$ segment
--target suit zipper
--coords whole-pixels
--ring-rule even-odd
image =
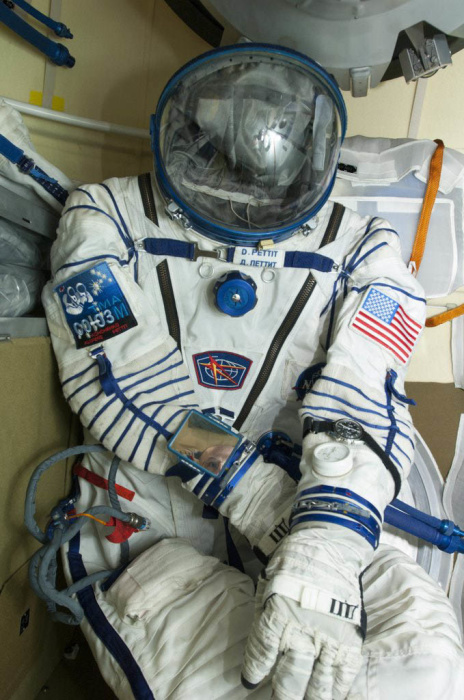
[[[158,279],[163,300],[168,329],[169,333],[180,349],[181,347],[181,339],[180,326],[170,273],[166,258],[160,263],[156,267]],[[158,220],[152,187],[150,174],[148,173],[138,176],[139,188],[146,217],[158,226]]]
[[[307,278],[286,316],[273,339],[257,378],[238,416],[233,425],[235,429],[240,430],[259,396],[264,388],[268,380],[281,349],[312,294],[316,285],[315,279],[310,272]],[[320,245],[322,247],[332,242],[336,237],[345,209],[343,205],[335,202],[328,225]]]
[[[138,176],[138,182],[144,210],[145,216],[158,226],[158,220],[153,192],[151,182],[151,178],[150,173],[146,173]]]

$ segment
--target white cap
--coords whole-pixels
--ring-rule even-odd
[[[351,471],[353,464],[351,451],[349,445],[340,442],[330,441],[319,445],[314,448],[312,459],[312,470],[315,475],[321,477],[331,478],[343,476]]]

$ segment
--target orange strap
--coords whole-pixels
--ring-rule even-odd
[[[410,268],[414,275],[418,273],[424,253],[429,225],[432,212],[439,186],[442,168],[444,151],[444,143],[439,138],[435,142],[437,146],[430,162],[429,176],[413,247],[409,264]],[[457,307],[429,318],[425,322],[426,327],[435,327],[460,316],[464,314],[464,304]]]
[[[435,327],[452,320],[464,314],[464,303],[458,306],[445,312],[440,313],[426,319],[425,326],[428,327]]]
[[[437,147],[430,161],[429,176],[420,216],[409,264],[415,275],[419,271],[425,248],[430,219],[438,190],[440,180],[443,161],[444,145],[443,141],[436,139]]]

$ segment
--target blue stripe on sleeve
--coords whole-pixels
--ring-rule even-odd
[[[363,263],[363,261],[379,249],[388,245],[386,242],[382,242],[367,251],[364,255],[359,258],[355,264],[350,267],[350,272],[353,272],[357,267]]]
[[[155,373],[137,380],[137,381],[133,383],[128,386],[124,387],[125,391],[128,391],[138,385],[155,378],[172,369],[175,369],[183,364],[182,358],[180,361],[172,365],[170,365],[162,369]],[[175,381],[177,380],[172,380]]]
[[[350,389],[354,391],[370,402],[379,407],[387,410],[387,404],[383,404],[371,398],[356,386],[338,379],[331,377],[327,375],[321,375],[320,380],[325,380],[345,387]]]
[[[351,290],[356,292],[361,293],[371,287],[386,287],[392,289],[401,293],[408,297],[425,304],[427,299],[418,297],[408,292],[402,288],[392,285],[385,283],[376,282],[372,282],[360,288],[352,286]]]
[[[145,462],[144,471],[148,471],[149,464],[154,450],[155,448],[160,434],[159,433],[154,437]],[[180,409],[174,413],[163,425],[164,428],[167,428],[174,419],[181,414],[185,412],[184,409]]]
[[[398,445],[394,442],[392,445],[392,452],[394,448],[396,450],[397,450],[407,459],[409,463],[412,463],[412,458]],[[390,453],[390,457],[393,457],[393,455],[394,454]]]
[[[139,398],[140,396],[153,393],[161,389],[174,384],[179,384],[190,379],[189,375],[186,376],[170,380],[166,382],[162,383],[155,387],[144,391],[141,391],[134,395],[130,400],[132,402]]]
[[[133,461],[144,436],[145,432],[148,427],[148,423],[146,423],[140,432],[136,443],[129,458],[129,462]],[[154,420],[158,415],[162,409],[163,409],[164,405],[159,405],[156,409],[151,416],[151,420]]]
[[[338,396],[318,391],[313,389],[308,392],[312,395],[314,395],[332,399],[341,403],[349,407],[361,412],[370,413],[386,419],[384,420],[389,420],[388,413],[381,413],[372,409],[362,408]]]
[[[132,247],[132,242],[130,238],[127,238],[119,223],[109,214],[99,207],[87,205],[75,205],[68,208],[62,215],[63,216],[74,210],[93,210],[103,215],[112,221],[116,228],[121,238],[125,245],[128,249]]]
[[[62,387],[63,387],[69,382],[84,375],[86,373],[93,368],[95,369],[95,365],[96,364],[92,363],[87,368],[68,378],[62,382]]]
[[[89,192],[84,189],[79,187],[80,188],[76,188],[75,192],[76,191],[80,192],[86,195],[92,202],[92,203],[96,204],[96,203],[93,197]]]
[[[395,230],[388,228],[378,228],[365,234],[360,244],[353,254],[346,267],[350,272],[354,269],[354,265],[356,261],[358,256],[365,245],[373,236],[382,231],[390,232],[398,236],[398,234]]]
[[[109,195],[115,208],[120,222],[127,236],[132,244],[132,238],[129,231],[128,227],[121,213],[115,198],[110,188],[104,183],[99,183],[101,187],[105,189]]]
[[[87,405],[91,403],[97,399],[103,394],[103,389],[98,392],[92,397],[87,400],[82,404],[77,412],[77,414],[79,417]]]
[[[164,357],[148,366],[134,372],[124,375],[118,377],[115,373],[115,377],[119,383],[129,378],[136,376],[141,373],[161,364],[170,358],[174,354],[178,352],[178,348],[176,347],[165,356]]]
[[[106,255],[95,256],[74,262],[64,264],[57,269],[55,274],[62,270],[73,267],[81,265],[99,260],[113,259],[117,261],[121,266],[126,266],[128,263],[128,261],[123,260],[118,257],[114,255],[108,254],[104,254]]]
[[[84,389],[92,384],[93,384],[98,381],[98,376],[82,384],[73,392],[65,398],[69,401],[77,394]]]
[[[117,396],[113,396],[104,406],[102,406],[94,416],[90,422],[87,427],[90,430],[101,415],[116,401],[118,397]]]

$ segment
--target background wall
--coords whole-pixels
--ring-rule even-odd
[[[408,84],[401,78],[382,83],[368,94],[367,98],[355,98],[344,92],[348,111],[348,136],[359,134],[375,137],[404,138],[410,136],[417,138],[432,139],[441,138],[448,147],[464,152],[464,132],[463,123],[464,101],[464,51],[453,55],[453,65],[439,72],[432,78]],[[418,123],[411,124],[416,93],[418,101],[424,99]],[[415,129],[415,134],[408,134],[410,126]]]

